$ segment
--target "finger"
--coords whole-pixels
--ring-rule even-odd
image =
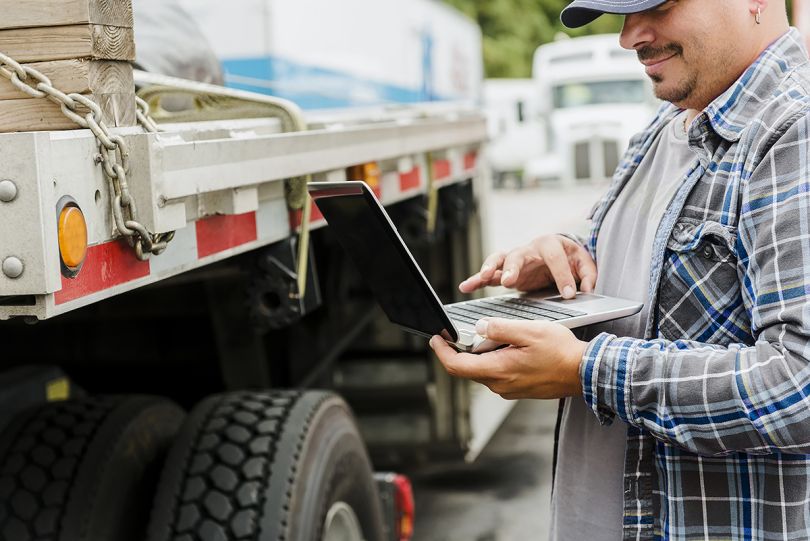
[[[474,291],[480,288],[484,285],[479,272],[471,276],[459,284],[458,289],[463,293],[469,293]]]
[[[478,321],[476,325],[476,332],[482,336],[499,343],[508,344],[519,347],[531,345],[537,340],[538,331],[542,331],[543,327],[551,323],[540,321],[511,320],[499,318],[485,318]]]
[[[480,381],[488,381],[494,379],[494,370],[495,364],[488,360],[489,354],[472,354],[459,352],[454,349],[440,336],[433,336],[429,343],[435,354],[446,370],[451,376]]]
[[[482,266],[479,274],[480,274],[482,281],[486,282],[492,279],[492,276],[495,271],[501,269],[506,255],[502,252],[496,252],[486,258]]]
[[[596,286],[596,281],[597,275],[596,264],[588,251],[581,246],[577,246],[576,252],[572,256],[573,262],[579,277],[579,288],[587,293],[592,292]]]
[[[511,251],[507,254],[503,263],[503,270],[500,282],[500,285],[511,288],[515,286],[519,279],[527,258],[527,249],[524,248]]]
[[[588,252],[583,248],[581,248],[576,256],[575,255],[577,272],[580,278],[580,289],[584,292],[592,292],[595,287],[598,273],[596,265]]]
[[[542,240],[539,247],[539,251],[551,274],[561,295],[565,298],[574,298],[576,291],[576,282],[571,269],[565,249],[559,239],[552,238]]]
[[[491,280],[485,281],[483,280],[480,273],[477,273],[459,284],[459,290],[463,293],[470,293],[478,289],[491,285],[500,285],[502,271],[498,270],[493,273]]]

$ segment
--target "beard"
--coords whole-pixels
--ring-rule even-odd
[[[664,88],[662,84],[665,79],[659,75],[649,75],[654,84],[654,94],[659,99],[673,103],[678,103],[687,100],[694,92],[697,85],[697,80],[695,74],[690,74],[687,78],[678,82],[673,88]],[[646,60],[668,56],[683,56],[683,47],[675,42],[661,47],[656,47],[648,46],[637,50],[637,54],[639,61]]]
[[[665,88],[662,86],[663,78],[659,76],[651,76],[651,80],[654,82],[653,91],[656,97],[661,100],[676,104],[684,102],[693,95],[697,85],[697,78],[693,75],[681,81],[673,88]]]

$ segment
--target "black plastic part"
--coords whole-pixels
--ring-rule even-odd
[[[8,370],[0,374],[0,433],[19,413],[32,407],[42,405],[48,401],[48,386],[57,383],[65,386],[65,390],[69,398],[78,398],[84,395],[83,391],[75,387],[59,367],[47,365],[38,366],[34,365],[27,365]]]

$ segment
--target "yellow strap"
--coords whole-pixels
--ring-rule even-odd
[[[143,87],[137,95],[149,103],[154,119],[159,122],[188,122],[192,121],[271,117],[279,118],[284,132],[307,131],[307,126],[300,109],[293,103],[276,97],[248,93],[211,85],[178,79],[160,77],[160,83]],[[302,209],[296,270],[299,296],[303,298],[306,291],[310,228],[311,204],[307,189],[311,176],[306,176],[302,187],[295,180],[290,181],[287,199],[288,208],[292,210]],[[185,97],[192,104],[194,108],[178,111],[168,111],[161,106],[162,99]]]
[[[307,192],[302,210],[302,214],[298,247],[297,275],[299,296],[302,300],[306,292],[307,278],[308,252],[309,245],[311,209],[312,205],[312,200]],[[311,177],[306,176],[306,183],[310,183]]]
[[[431,152],[426,153],[427,177],[428,203],[427,208],[427,233],[432,235],[435,231],[436,227],[438,207],[438,189],[435,185],[434,172],[434,164],[432,154]]]

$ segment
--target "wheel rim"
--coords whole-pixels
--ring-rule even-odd
[[[358,519],[352,508],[347,504],[343,502],[337,502],[332,505],[327,514],[324,525],[322,541],[363,541],[362,530]]]

